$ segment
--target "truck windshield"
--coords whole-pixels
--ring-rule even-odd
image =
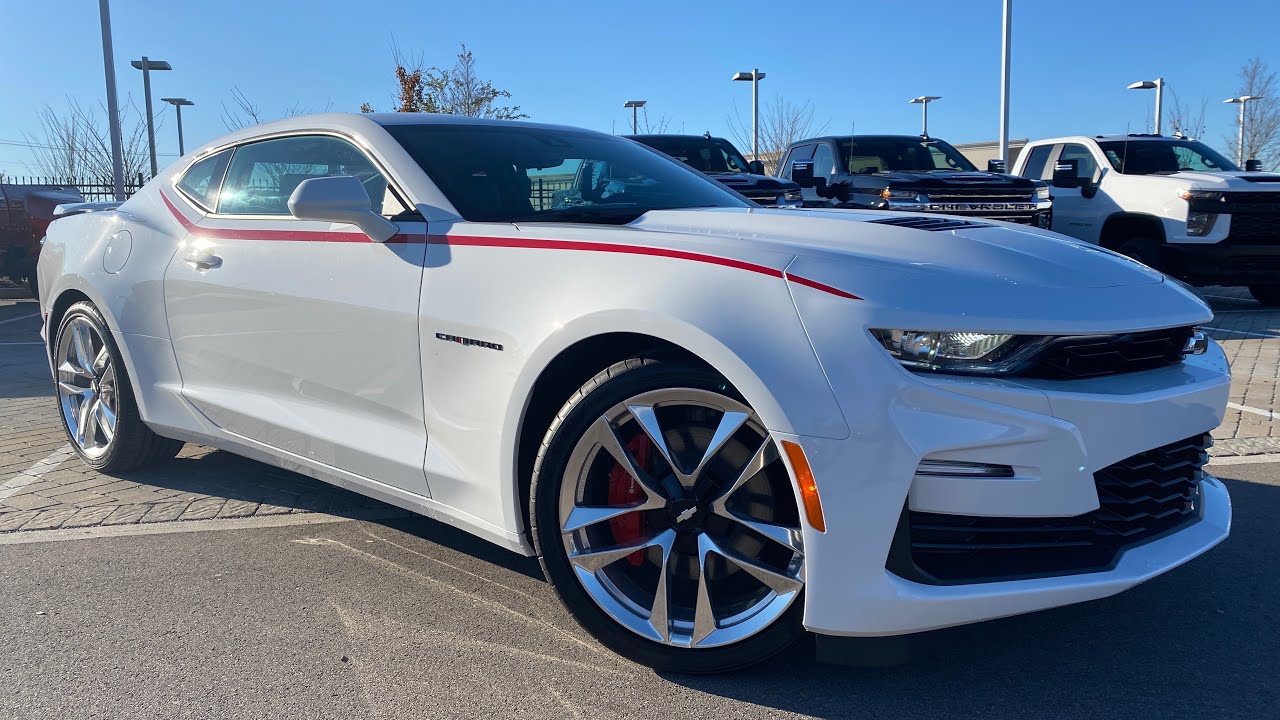
[[[1099,145],[1114,169],[1122,174],[1141,175],[1171,174],[1182,171],[1216,172],[1235,171],[1239,169],[1235,164],[1204,144],[1193,140],[1121,140],[1117,141],[1099,141]]]
[[[643,136],[635,139],[681,161],[693,168],[706,173],[750,173],[748,162],[729,141],[717,138],[671,136]]]
[[[389,124],[384,127],[416,161],[466,220],[489,222],[557,222],[626,224],[651,210],[714,207],[749,207],[748,203],[710,179],[649,148],[615,137],[592,132],[511,124],[503,125],[425,123],[421,124]]]
[[[875,137],[856,137],[839,140],[842,161],[850,174],[869,174],[888,171],[914,171],[919,172],[942,171],[961,171],[974,172],[978,169],[952,146],[938,139],[906,136],[879,136]]]

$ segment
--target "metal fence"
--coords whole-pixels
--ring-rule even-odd
[[[22,186],[37,186],[76,189],[86,202],[115,200],[114,182],[112,178],[78,178],[27,176],[5,176],[3,181],[8,184]],[[124,186],[125,197],[128,197],[137,192],[146,183],[140,172],[135,178],[126,178]]]

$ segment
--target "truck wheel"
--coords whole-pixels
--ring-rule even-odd
[[[1257,301],[1265,306],[1272,307],[1280,307],[1280,285],[1250,285],[1248,288],[1250,292]]]
[[[33,272],[27,276],[26,281],[33,298],[39,299],[38,284],[36,274]]]
[[[1139,237],[1126,240],[1118,245],[1116,251],[1141,263],[1153,269],[1160,270],[1162,265],[1160,247],[1160,243],[1150,238]]]

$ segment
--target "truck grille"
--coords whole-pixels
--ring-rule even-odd
[[[929,584],[960,584],[1103,571],[1111,568],[1124,550],[1184,527],[1199,516],[1201,478],[1212,438],[1206,433],[1128,457],[1093,474],[1101,507],[1085,515],[1063,518],[1000,518],[924,513],[904,510],[886,567],[904,578]]]
[[[1242,213],[1230,215],[1230,223],[1228,241],[1237,244],[1280,244],[1280,214],[1256,214]]]
[[[1195,331],[1190,326],[1158,330],[1099,336],[1072,336],[1055,339],[1033,354],[1011,375],[1041,379],[1079,379],[1146,371],[1180,363],[1184,358],[1183,350]]]
[[[1035,203],[1034,191],[1011,191],[1006,188],[990,189],[980,188],[948,189],[925,191],[931,203]]]

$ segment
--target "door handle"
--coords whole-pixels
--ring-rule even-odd
[[[198,269],[203,270],[218,268],[222,265],[222,258],[209,252],[191,251],[185,255],[184,260],[193,265]]]

